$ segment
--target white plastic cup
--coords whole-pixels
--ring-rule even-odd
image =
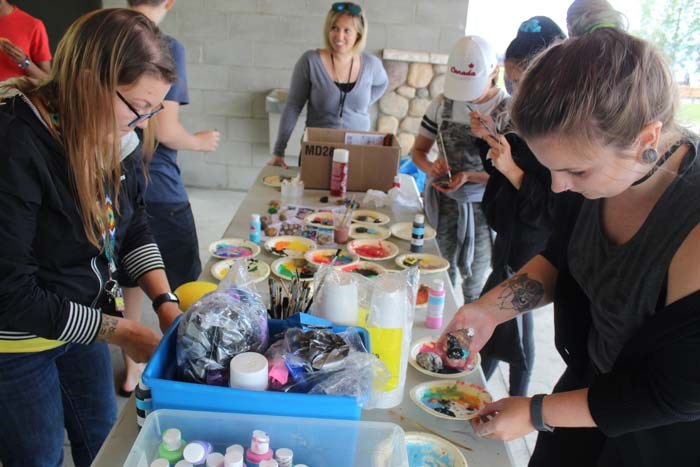
[[[265,356],[254,352],[247,352],[236,355],[230,362],[230,373],[229,386],[233,388],[237,388],[261,391],[265,391],[268,386],[268,362]]]
[[[327,278],[324,282],[318,302],[315,305],[315,315],[326,319],[338,325],[352,326],[357,325],[359,317],[358,286],[350,277],[340,275],[338,283]]]

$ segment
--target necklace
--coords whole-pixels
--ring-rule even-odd
[[[347,93],[348,93],[347,88],[347,84],[350,83],[354,61],[354,57],[351,57],[351,61],[347,80],[345,83],[341,83],[338,77],[334,61],[334,57],[333,53],[330,54],[333,72],[334,77],[337,83],[346,85],[346,87],[340,87],[340,97],[338,115],[342,118],[343,114],[344,104]]]
[[[658,169],[677,151],[679,147],[688,142],[684,140],[679,140],[666,151],[659,159],[647,174],[646,174],[641,178],[633,183],[632,186],[636,186],[646,181],[653,176]]]

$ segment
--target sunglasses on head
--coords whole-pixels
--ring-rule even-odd
[[[346,12],[353,16],[361,16],[362,10],[360,6],[356,4],[348,2],[337,2],[332,5],[331,11],[342,12]]]

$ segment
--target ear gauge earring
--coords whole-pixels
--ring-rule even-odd
[[[645,163],[650,164],[656,162],[659,156],[658,152],[653,148],[648,148],[643,151],[642,156],[642,161]]]

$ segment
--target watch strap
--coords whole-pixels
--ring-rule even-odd
[[[554,431],[554,428],[544,422],[543,413],[543,401],[546,394],[538,394],[531,397],[530,412],[531,420],[532,424],[537,431],[546,432],[550,432]]]
[[[179,304],[180,302],[178,298],[174,293],[170,292],[166,292],[157,296],[152,303],[153,309],[157,312],[160,306],[165,303],[169,302],[173,302]]]
[[[28,68],[31,63],[31,62],[28,56],[26,56],[24,60],[18,63],[18,66],[23,69],[24,69]]]

